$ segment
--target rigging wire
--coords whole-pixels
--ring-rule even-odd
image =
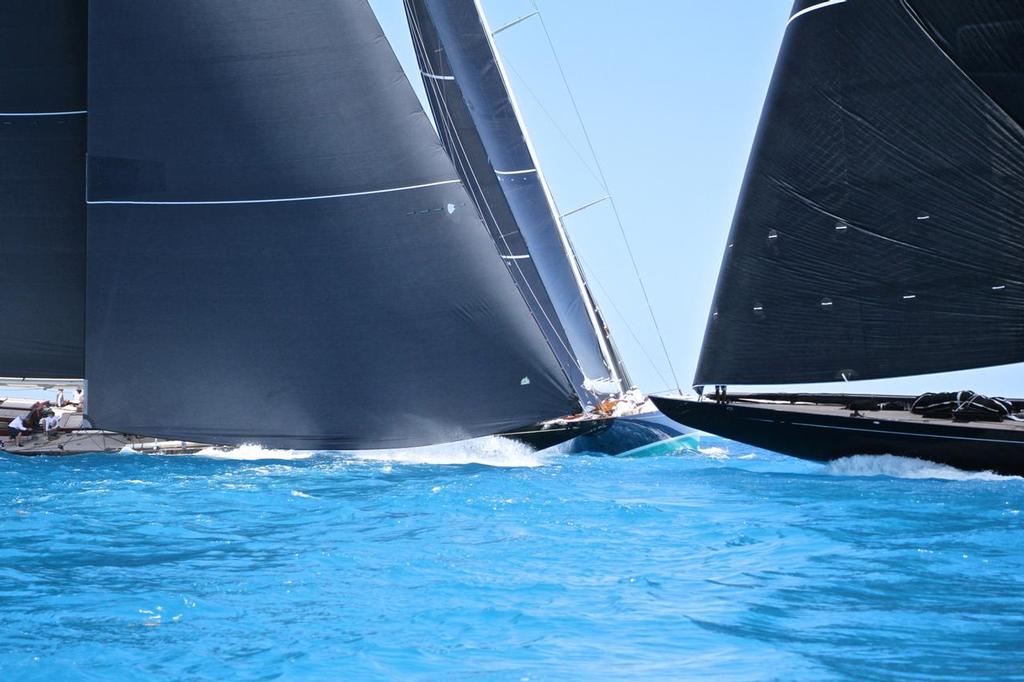
[[[518,80],[518,84],[524,88],[534,102],[540,109],[551,124],[564,140],[567,145],[594,180],[600,184],[601,180],[597,173],[592,169],[590,164],[576,146],[566,131],[561,127],[556,119],[544,105],[542,100],[529,85],[527,80],[523,77],[508,58],[504,55],[504,62],[515,75]]]
[[[435,80],[428,78],[430,88],[436,100],[443,108],[444,115],[439,117],[443,131],[449,140],[458,145],[462,155],[449,155],[465,172],[465,177],[471,177],[477,192],[467,192],[477,205],[477,209],[483,217],[485,208],[495,226],[509,256],[515,255],[503,232],[472,165],[468,162],[469,156],[456,127],[443,90],[443,86]],[[550,318],[536,293],[531,286],[517,259],[507,262],[519,272],[521,281],[543,316],[554,337],[562,347],[583,378],[588,378],[567,339],[563,338],[558,328]],[[405,2],[406,11],[412,25],[415,45],[423,64],[428,68],[431,64],[419,20],[411,6]],[[475,199],[478,194],[483,207]]]
[[[608,186],[607,180],[579,107],[543,16],[536,0],[529,0],[535,10],[550,50],[582,131],[605,193],[609,195],[609,201],[624,244],[654,327],[656,332],[678,392],[682,394],[681,386],[659,325],[650,299],[613,196]]]
[[[657,364],[648,352],[646,347],[639,339],[637,335],[625,316],[618,307],[609,291],[597,277],[593,268],[591,268],[583,258],[577,254],[581,264],[588,273],[588,280],[595,283],[633,340],[636,343],[658,377],[662,381],[664,386],[671,386],[671,382],[664,376]]]
[[[574,279],[579,290],[596,337],[605,368],[621,392],[628,381],[623,365],[615,350],[613,342],[587,286],[582,270],[574,255],[570,237],[562,221],[558,218],[559,212],[554,198],[541,170],[538,157],[532,146],[525,124],[518,109],[514,93],[511,88],[502,60],[487,22],[480,0],[473,0],[503,87],[507,91],[507,95],[523,140],[533,159],[539,182],[554,219],[557,234],[560,239]]]

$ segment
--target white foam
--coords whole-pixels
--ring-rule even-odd
[[[844,476],[884,476],[909,479],[935,479],[959,481],[992,481],[1021,480],[1016,476],[1003,476],[990,471],[976,472],[963,471],[949,466],[919,459],[887,455],[857,455],[836,460],[826,464],[825,471],[830,474]]]
[[[317,499],[313,496],[298,490],[292,490],[290,494],[294,497],[310,499]]]
[[[527,445],[497,436],[491,436],[459,442],[398,450],[361,451],[353,454],[355,459],[366,461],[376,461],[394,464],[453,465],[477,464],[495,467],[512,468],[529,468],[542,466],[547,463],[546,457],[535,452]]]
[[[248,461],[271,460],[304,460],[314,456],[317,451],[301,450],[270,449],[254,444],[244,444],[239,446],[230,448],[220,447],[211,447],[205,448],[191,455],[216,459]]]
[[[702,447],[698,449],[700,453],[710,458],[718,460],[724,460],[729,459],[729,454],[725,448],[712,446],[710,447]]]
[[[123,455],[142,455],[176,457],[202,457],[214,459],[246,461],[273,460],[301,460],[310,458],[317,454],[317,451],[274,449],[265,448],[257,444],[243,444],[235,447],[221,446],[210,446],[194,452],[166,452],[156,449],[137,450],[128,445],[123,446],[119,453]]]

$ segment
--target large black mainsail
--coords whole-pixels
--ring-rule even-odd
[[[86,367],[91,418],[104,429],[217,443],[254,442],[286,447],[321,448],[398,447],[495,433],[579,410],[575,394],[507,270],[365,0],[309,0],[297,4],[268,0],[104,0],[91,2],[89,70],[89,208]]]
[[[603,393],[620,393],[629,387],[628,378],[582,275],[523,128],[480,8],[474,0],[406,0],[408,19],[427,94],[439,134],[501,252],[553,348],[580,394],[593,401]]]
[[[790,383],[899,376],[1024,361],[1024,3],[1020,0],[800,0],[794,7],[763,113],[725,255],[695,381],[696,385]]]
[[[84,352],[85,216],[86,0],[6,0],[0,4],[0,224],[0,253],[4,257],[0,273],[0,289],[3,293],[3,319],[0,325],[0,377],[83,378]]]

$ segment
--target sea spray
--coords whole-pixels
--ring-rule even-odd
[[[527,445],[501,437],[491,436],[454,443],[396,450],[375,450],[353,453],[354,459],[409,465],[460,465],[475,464],[503,468],[533,468],[545,465],[554,455],[536,452]]]
[[[244,444],[234,447],[209,447],[199,451],[192,456],[205,457],[218,459],[248,461],[271,460],[287,461],[308,459],[316,455],[316,451],[265,448],[257,444]]]
[[[871,477],[882,476],[909,479],[937,479],[959,481],[986,481],[1023,480],[1016,476],[1003,476],[989,471],[981,472],[967,472],[945,465],[919,459],[889,455],[858,455],[842,458],[828,463],[825,468],[826,473],[841,476],[858,476]]]

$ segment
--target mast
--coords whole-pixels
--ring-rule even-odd
[[[774,384],[882,378],[976,368],[1024,361],[1024,61],[1024,2],[962,2],[958,0],[845,1],[816,2],[795,2],[767,98],[726,248],[695,380],[695,384]]]
[[[613,352],[607,327],[599,319],[596,310],[596,305],[587,285],[555,201],[546,180],[527,128],[506,71],[480,0],[473,0],[505,90],[511,103],[515,118],[520,128],[530,156],[534,161],[539,182],[554,220],[558,235],[589,318],[613,383],[619,384],[619,393],[624,392],[628,387],[620,373],[621,363]]]
[[[366,1],[308,0],[297,5],[270,0],[195,4],[136,0],[94,3],[90,32],[89,206],[87,351],[90,415],[98,428],[210,443],[255,442],[276,447],[343,450],[428,444],[508,431],[580,410],[578,399],[508,272]]]
[[[570,363],[562,362],[580,393],[597,402],[602,394],[623,392],[629,382],[591,295],[529,137],[482,10],[475,0],[444,2],[432,0],[407,0],[409,20],[428,96],[442,141],[473,194],[501,252],[518,245],[507,242],[509,235],[522,238],[527,252],[518,256],[513,273],[539,318],[556,318],[549,330],[549,342],[571,350]],[[536,272],[543,284],[542,296],[535,295],[532,272]],[[553,311],[545,310],[545,297],[549,297]]]
[[[405,2],[406,12],[417,58],[423,72],[423,81],[441,142],[450,156],[494,242],[498,252],[568,377],[585,404],[596,404],[599,400],[597,395],[585,388],[586,378],[581,361],[574,352],[571,337],[527,244],[509,201],[504,194],[503,183],[519,181],[520,187],[525,178],[495,173],[489,163],[486,146],[464,99],[448,93],[459,89],[439,43],[436,31],[428,17],[418,14],[412,3]],[[510,163],[501,167],[519,167],[521,163]]]

